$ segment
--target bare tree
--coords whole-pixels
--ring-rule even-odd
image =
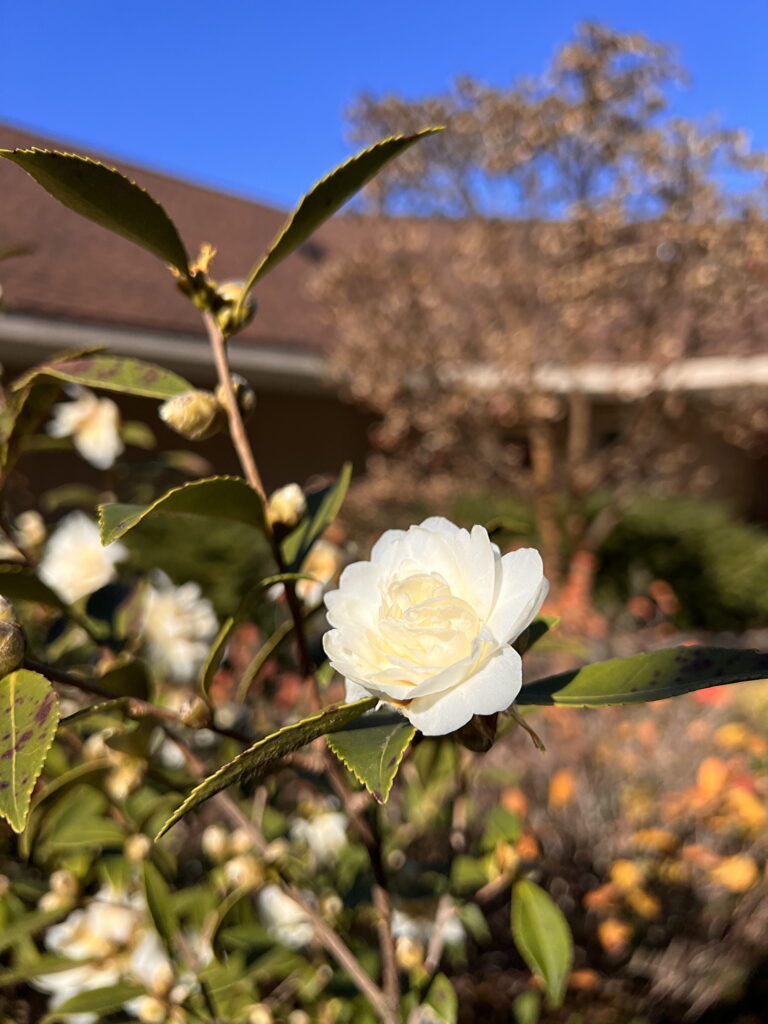
[[[359,248],[323,269],[316,284],[339,333],[333,369],[349,395],[380,414],[369,487],[402,494],[409,480],[438,487],[495,484],[531,495],[550,575],[559,577],[567,554],[597,540],[584,515],[584,499],[599,488],[620,496],[635,487],[659,486],[684,476],[690,488],[709,479],[692,461],[682,424],[700,421],[725,401],[730,414],[717,420],[732,441],[749,445],[764,426],[755,396],[742,392],[738,404],[715,387],[691,392],[682,370],[693,357],[752,353],[765,337],[766,288],[763,278],[768,242],[764,212],[765,156],[751,153],[743,134],[666,117],[666,94],[682,76],[668,49],[640,35],[621,34],[596,24],[584,24],[539,81],[524,80],[503,91],[463,78],[450,94],[413,103],[394,97],[360,99],[352,113],[355,138],[362,140],[438,122],[449,129],[406,156],[392,173],[377,179]],[[601,396],[624,406],[607,430],[596,423]]]

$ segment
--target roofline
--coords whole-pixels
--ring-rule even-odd
[[[180,373],[194,383],[211,385],[216,377],[209,343],[203,337],[185,333],[169,333],[101,326],[74,321],[49,320],[44,317],[6,313],[0,317],[0,361],[28,366],[35,362],[42,362],[68,349],[106,347],[113,354],[147,359]],[[253,385],[284,393],[301,394],[332,394],[324,355],[274,344],[240,344],[233,342],[228,346],[232,370],[247,376]]]

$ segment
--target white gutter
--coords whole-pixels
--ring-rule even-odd
[[[212,384],[215,378],[209,344],[204,338],[190,334],[174,334],[63,321],[11,313],[0,315],[0,362],[27,368],[65,350],[102,346],[114,354],[146,359],[179,373],[196,384]],[[287,346],[232,342],[229,347],[230,361],[233,370],[242,374],[257,388],[261,386],[275,391],[299,394],[331,393],[326,371],[326,361],[323,356]]]
[[[447,380],[462,380],[473,388],[490,391],[505,386],[520,392],[528,387],[548,393],[563,394],[578,392],[590,395],[626,399],[638,398],[653,392],[705,392],[768,386],[768,355],[737,357],[700,357],[681,360],[661,369],[646,363],[595,363],[570,366],[546,363],[532,368],[529,379],[524,372],[481,365],[445,368],[444,374]]]

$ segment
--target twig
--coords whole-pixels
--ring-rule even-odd
[[[191,728],[178,713],[166,708],[162,708],[142,699],[130,696],[118,696],[102,687],[95,681],[78,677],[60,669],[25,658],[24,663],[25,667],[46,677],[52,682],[72,687],[90,695],[121,704],[128,716],[135,719],[151,717],[160,721],[169,722],[187,728]],[[255,742],[255,738],[244,734],[236,730],[223,727],[212,722],[204,727],[217,734],[249,746]]]
[[[437,908],[434,929],[430,938],[424,963],[425,970],[431,975],[438,969],[445,943],[445,935],[447,926],[455,913],[455,908],[452,898],[447,894],[443,894],[440,898]]]
[[[377,822],[373,826],[358,812],[339,766],[331,753],[326,748],[325,755],[326,773],[350,820],[366,848],[373,876],[372,895],[374,907],[377,912],[377,930],[382,966],[383,989],[390,1005],[396,1013],[400,1002],[400,990],[398,970],[396,961],[394,937],[392,933],[392,909],[384,866],[381,854],[382,844]]]
[[[202,314],[213,353],[218,376],[228,414],[230,435],[248,482],[266,504],[266,493],[245,428],[232,384],[225,340],[222,331],[213,314],[206,309]]]

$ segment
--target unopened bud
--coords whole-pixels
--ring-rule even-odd
[[[165,1024],[167,1017],[167,1008],[164,1002],[153,996],[145,995],[139,999],[137,1009],[138,1019],[145,1024]]]
[[[201,842],[203,851],[208,858],[214,862],[218,862],[224,859],[227,851],[229,836],[226,830],[221,825],[213,825],[206,827],[203,833]]]
[[[221,304],[215,315],[218,323],[224,335],[229,336],[240,330],[248,324],[256,312],[256,304],[250,292],[245,298],[238,311],[238,304],[242,297],[244,282],[240,281],[228,281],[217,286],[216,293]]]
[[[15,616],[14,608],[4,599],[0,597],[0,678],[18,669],[23,662],[26,650],[26,645],[23,631]]]
[[[305,515],[307,507],[304,493],[297,483],[291,483],[277,490],[269,497],[266,510],[266,518],[271,528],[280,527],[286,530],[290,530],[298,524]]]
[[[419,944],[410,938],[405,936],[401,936],[396,941],[396,948],[395,953],[398,966],[405,971],[410,972],[415,970],[423,966],[423,949]]]
[[[256,395],[253,389],[246,379],[238,374],[230,374],[230,381],[234,392],[237,405],[244,421],[249,419],[256,407]],[[220,405],[226,409],[226,400],[223,387],[219,384],[216,389],[216,397]]]
[[[267,1004],[262,1003],[253,1005],[249,1008],[248,1017],[248,1024],[272,1024],[274,1018],[270,1008]]]
[[[225,419],[222,408],[214,393],[202,390],[190,390],[168,400],[159,407],[159,417],[175,431],[187,439],[195,441],[204,440],[212,436],[223,426]]]
[[[60,869],[53,872],[49,880],[50,889],[55,893],[73,898],[77,893],[79,888],[77,879],[71,871],[64,869]]]
[[[124,853],[127,859],[134,863],[139,863],[148,857],[152,846],[152,842],[150,838],[143,834],[136,834],[128,837],[124,845]]]
[[[193,696],[182,705],[179,712],[179,716],[184,725],[192,729],[202,729],[207,727],[211,721],[211,713],[210,708],[206,701],[200,696]]]

